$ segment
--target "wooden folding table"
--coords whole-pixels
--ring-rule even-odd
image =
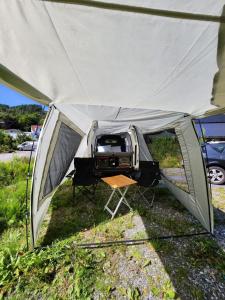
[[[126,205],[131,211],[132,209],[126,199],[126,194],[130,186],[135,184],[138,183],[134,180],[129,178],[129,177],[122,175],[115,175],[117,176],[107,177],[101,178],[105,183],[111,187],[112,191],[112,192],[104,208],[106,210],[112,215],[111,219],[113,219],[117,212],[119,208],[122,203]],[[113,198],[114,194],[115,196],[116,194],[120,196],[119,200],[116,207],[114,211],[111,210],[108,206]]]

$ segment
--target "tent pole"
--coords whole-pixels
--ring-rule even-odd
[[[210,232],[206,231],[202,232],[189,234],[173,235],[163,236],[158,236],[142,239],[121,240],[117,240],[104,242],[92,243],[77,243],[73,242],[75,248],[91,249],[108,247],[125,245],[126,246],[139,245],[144,244],[147,242],[155,241],[160,240],[165,240],[174,239],[187,238],[209,235],[213,236]],[[53,246],[35,247],[34,249],[38,250],[39,249],[44,249],[54,247],[58,247],[55,245]]]
[[[142,244],[156,240],[166,240],[170,239],[187,238],[197,236],[206,235],[210,235],[210,233],[208,232],[201,232],[197,233],[187,234],[175,235],[163,236],[159,236],[143,239],[125,240],[111,241],[107,242],[91,243],[79,243],[74,245],[77,246],[75,247],[88,249],[93,248],[99,248],[110,247],[116,245],[118,246],[123,245],[129,246],[130,245],[138,245]]]
[[[28,167],[26,179],[26,185],[25,202],[26,209],[25,214],[26,232],[26,246],[27,252],[29,249],[29,236],[28,221],[29,217],[28,206],[28,200],[29,196],[28,195],[29,181],[31,174],[30,175],[31,164],[32,156],[34,149],[34,141],[35,143],[34,139],[33,141],[30,153]],[[39,125],[39,124],[38,123],[35,130],[35,134],[36,136],[38,131]],[[45,106],[43,106],[43,111],[45,110]]]

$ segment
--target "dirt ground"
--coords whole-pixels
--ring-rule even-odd
[[[213,191],[213,201],[215,213],[215,236],[205,235],[164,240],[154,239],[141,245],[123,246],[92,250],[102,254],[103,258],[103,268],[104,274],[97,280],[93,299],[142,299],[146,300],[169,299],[225,299],[225,253],[225,203],[224,188],[216,187]],[[78,243],[102,242],[112,240],[142,239],[157,236],[193,234],[205,231],[196,219],[163,187],[158,188],[155,202],[151,209],[142,201],[130,201],[134,212],[129,212],[126,207],[122,207],[120,212],[114,220],[110,220],[108,214],[102,210],[107,197],[106,192],[102,190],[101,185],[98,189],[95,201],[84,201],[83,195],[77,194],[76,199],[71,203],[71,186],[63,186],[53,200],[53,208],[49,213],[42,229],[42,238],[39,242],[43,245],[48,244],[58,239],[64,239],[70,237],[74,242],[74,246]],[[130,196],[132,199],[132,190]]]

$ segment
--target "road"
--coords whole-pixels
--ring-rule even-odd
[[[9,161],[13,159],[15,157],[23,158],[24,157],[29,158],[30,156],[30,151],[16,151],[12,153],[0,153],[0,161],[5,162]],[[35,153],[35,151],[32,156],[34,157]]]

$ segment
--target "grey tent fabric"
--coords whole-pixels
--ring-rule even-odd
[[[137,127],[140,134],[139,150],[145,159],[151,159],[145,148],[142,138],[143,134],[171,128],[175,128],[180,142],[186,166],[190,193],[186,193],[168,182],[168,186],[177,197],[196,217],[208,231],[213,232],[213,216],[201,153],[191,122],[192,118],[225,110],[224,70],[225,62],[224,14],[225,0],[206,0],[202,1],[190,0],[100,0],[96,1],[62,0],[44,1],[34,0],[0,0],[0,81],[40,102],[51,106],[39,143],[33,175],[31,206],[31,219],[33,243],[37,240],[39,228],[54,194],[73,155],[90,155],[88,135],[94,137],[97,132],[106,133],[127,132],[131,126]],[[74,131],[74,148],[68,151],[68,158],[62,150],[65,144],[69,148],[70,142],[65,138],[68,133],[60,131],[62,123]],[[60,161],[59,167],[63,170],[56,169],[58,162],[56,158]],[[98,124],[93,133],[93,124]]]
[[[124,3],[132,8],[113,9],[114,5],[123,5],[123,1],[66,1],[62,4],[58,1],[18,0],[0,0],[0,19],[2,20],[0,30],[0,60],[2,65],[29,85],[24,88],[27,95],[30,91],[29,86],[33,87],[48,99],[55,103],[63,103],[116,106],[120,107],[155,109],[180,112],[197,115],[216,109],[217,105],[224,107],[224,94],[222,89],[216,88],[221,99],[213,105],[211,104],[213,85],[215,74],[223,73],[224,57],[223,36],[218,32],[224,23],[223,10],[225,4],[223,0],[188,1],[184,0],[178,0],[138,1],[128,0]],[[96,7],[95,2],[102,4]],[[218,41],[221,45],[218,52]],[[143,8],[137,12],[137,7]]]
[[[153,159],[148,148],[144,138],[143,134],[138,127],[136,127],[137,137],[138,137],[139,151],[139,161],[153,161]]]
[[[44,189],[43,193],[43,197],[49,194],[60,184],[66,173],[75,155],[81,140],[81,136],[69,127],[62,123],[59,130],[58,138],[51,160],[48,173],[46,180]]]
[[[193,123],[190,117],[187,117],[176,125],[176,132],[178,135],[178,139],[180,143],[182,153],[184,160],[185,170],[189,188],[189,193],[185,192],[173,185],[167,181],[166,182],[171,191],[173,192],[180,201],[201,223],[209,232],[213,232],[213,210],[211,202],[211,196],[209,190],[208,181],[200,147]]]
[[[64,176],[68,170],[71,162],[79,146],[84,133],[79,127],[75,125],[66,117],[53,106],[52,106],[47,116],[39,141],[33,173],[31,196],[31,221],[32,243],[34,245],[37,238],[41,223],[46,213],[52,198],[58,187],[62,182]]]

